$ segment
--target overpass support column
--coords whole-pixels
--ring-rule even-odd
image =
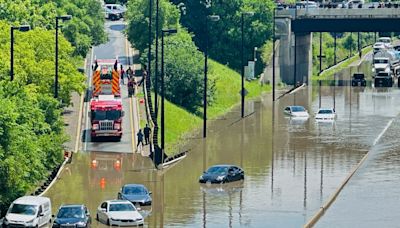
[[[295,75],[295,78],[296,82],[303,83],[309,83],[311,75],[312,75],[312,33],[298,33],[294,35],[298,37],[296,37],[296,44],[294,48],[296,48],[297,49],[293,52],[296,54],[295,60],[296,68],[295,66],[296,71],[294,75]]]

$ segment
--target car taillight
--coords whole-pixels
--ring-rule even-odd
[[[114,129],[120,130],[121,128],[121,124],[119,123],[115,123],[114,125]]]
[[[93,124],[92,127],[93,130],[98,130],[99,128],[99,124]]]

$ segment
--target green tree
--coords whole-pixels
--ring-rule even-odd
[[[149,10],[149,0],[133,0],[128,3],[127,20],[129,21],[128,23],[127,32],[129,41],[132,43],[135,48],[142,52],[148,47],[148,42]],[[159,21],[159,33],[161,37],[161,30],[164,28],[178,28],[179,14],[179,10],[173,5],[166,0],[160,0]],[[153,23],[152,42],[152,44],[155,38],[155,25]],[[155,23],[155,8],[153,8],[152,22]]]

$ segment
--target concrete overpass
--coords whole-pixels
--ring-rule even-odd
[[[276,38],[280,40],[279,55],[276,60],[279,64],[280,68],[280,76],[282,81],[288,84],[293,84],[297,82],[308,82],[312,73],[312,32],[400,32],[400,8],[366,8],[354,9],[332,8],[303,8],[299,9],[285,9],[275,11]]]

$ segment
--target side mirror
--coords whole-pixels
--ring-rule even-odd
[[[53,214],[52,217],[53,218],[56,216]]]
[[[152,195],[152,192],[150,190],[148,194],[151,195]]]
[[[40,213],[39,216],[39,217],[43,217],[44,215],[44,213]]]
[[[121,117],[122,115],[122,118],[125,114],[125,111],[122,111]]]

